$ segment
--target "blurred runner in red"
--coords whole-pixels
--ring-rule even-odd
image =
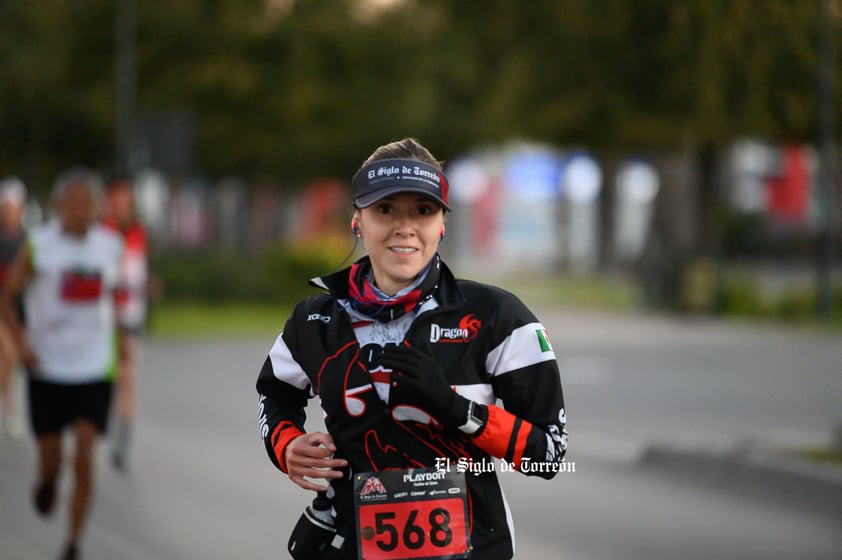
[[[146,319],[149,275],[148,270],[148,247],[146,231],[137,216],[133,186],[129,178],[119,178],[112,181],[107,188],[105,212],[102,221],[103,225],[123,236],[125,249],[117,295],[117,318],[120,331],[119,367],[115,390],[115,410],[117,417],[116,432],[112,450],[112,463],[118,470],[126,470],[128,463],[128,454],[136,413],[136,382],[139,341]]]

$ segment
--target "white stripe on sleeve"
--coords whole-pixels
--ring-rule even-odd
[[[486,405],[495,404],[496,400],[491,384],[485,383],[476,384],[456,385],[452,388],[454,388],[456,392],[468,399]]]
[[[490,352],[486,360],[486,366],[488,373],[495,376],[550,360],[556,360],[555,351],[541,343],[546,332],[542,324],[538,322],[533,322],[522,326],[516,329],[500,344]]]
[[[299,364],[295,361],[281,334],[277,338],[273,346],[270,351],[269,355],[274,375],[276,378],[297,388],[303,390],[307,389],[310,384],[310,380]]]

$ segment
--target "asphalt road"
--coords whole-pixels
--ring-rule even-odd
[[[562,370],[570,432],[570,459],[577,472],[560,474],[550,482],[508,473],[501,476],[517,527],[517,558],[594,560],[677,559],[842,559],[842,519],[769,495],[746,493],[644,466],[636,460],[651,443],[725,448],[756,440],[777,445],[806,444],[827,440],[833,425],[842,421],[842,339],[838,335],[648,317],[615,317],[583,313],[539,311],[550,333]],[[287,535],[310,497],[270,466],[258,436],[254,380],[273,340],[184,342],[147,340],[141,364],[141,412],[129,474],[113,472],[107,460],[107,443],[98,450],[98,487],[84,547],[86,560],[210,560],[286,558]],[[31,441],[0,439],[0,560],[52,560],[60,547],[66,517],[63,506],[51,521],[37,519],[28,499],[34,476],[34,457]],[[318,410],[312,406],[307,428],[321,425]],[[62,507],[70,480],[65,476]]]

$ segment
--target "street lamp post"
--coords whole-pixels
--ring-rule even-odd
[[[819,104],[818,117],[820,165],[818,190],[821,212],[817,258],[817,310],[820,318],[828,320],[833,316],[833,248],[836,231],[835,225],[836,205],[836,165],[837,157],[834,139],[835,91],[834,23],[830,4],[832,0],[819,0],[820,31],[818,100]]]
[[[115,93],[114,104],[114,165],[116,174],[128,174],[132,172],[132,152],[136,139],[136,97],[137,81],[136,58],[136,0],[115,0],[115,39],[114,82]]]

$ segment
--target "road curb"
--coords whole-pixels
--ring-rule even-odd
[[[755,451],[720,452],[696,449],[685,449],[656,445],[646,447],[639,461],[640,467],[652,469],[663,469],[708,483],[727,490],[745,494],[757,495],[826,512],[842,518],[842,469],[808,462],[779,452]]]

